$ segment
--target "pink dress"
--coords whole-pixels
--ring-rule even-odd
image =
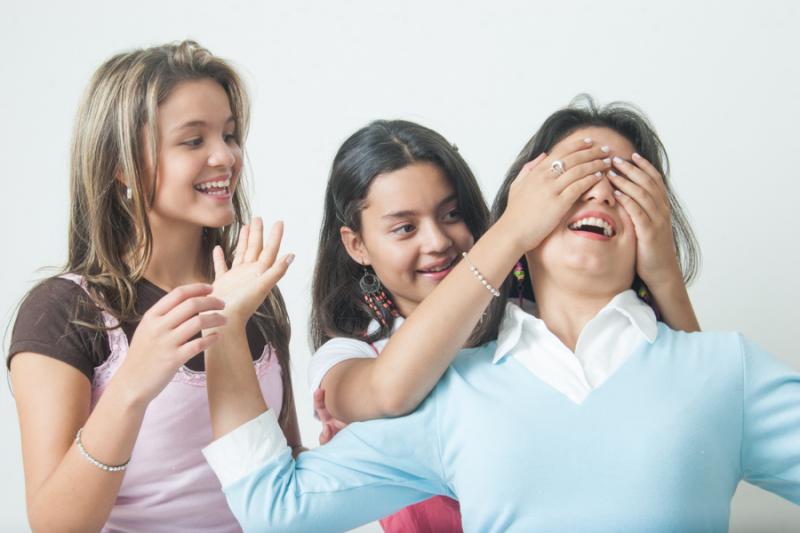
[[[120,491],[103,532],[238,532],[241,528],[229,509],[218,481],[199,450],[214,440],[212,436],[205,374],[182,367],[165,388],[148,406]],[[127,356],[129,343],[121,328],[108,331],[110,355],[104,363],[94,369],[92,388],[92,409],[96,404],[107,385]],[[279,413],[282,405],[282,372],[277,356],[270,345],[266,345],[261,356],[254,364],[262,392],[269,406]],[[62,276],[86,288],[81,277],[73,275]],[[113,326],[117,321],[105,312],[103,318],[106,326]]]

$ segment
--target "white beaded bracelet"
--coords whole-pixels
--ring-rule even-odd
[[[462,252],[462,256],[466,262],[470,270],[478,279],[490,292],[494,297],[500,297],[500,292],[496,288],[492,286],[472,263],[468,257],[467,252]]]
[[[130,459],[124,463],[119,465],[108,465],[99,461],[92,457],[84,447],[80,439],[82,430],[84,428],[80,428],[76,435],[75,442],[81,455],[90,463],[99,468],[105,471],[112,472],[125,471],[130,461]]]

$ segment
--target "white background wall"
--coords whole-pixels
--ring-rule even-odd
[[[253,204],[257,214],[287,222],[286,247],[298,256],[282,285],[293,321],[292,359],[303,439],[313,445],[318,432],[304,383],[309,351],[306,338],[311,276],[324,189],[331,160],[340,143],[357,128],[374,118],[407,118],[435,128],[459,146],[491,200],[509,163],[544,118],[579,92],[590,92],[602,101],[629,100],[644,108],[656,125],[672,158],[674,183],[689,212],[704,252],[703,271],[690,291],[704,329],[739,329],[800,369],[800,353],[796,350],[799,253],[796,210],[800,197],[797,124],[800,117],[799,4],[788,1],[645,2],[628,0],[550,2],[370,1],[229,2],[139,0],[135,2],[15,2],[4,5],[0,19],[0,146],[4,175],[0,179],[1,219],[4,232],[0,318],[7,323],[17,302],[40,274],[36,268],[63,263],[66,249],[68,144],[77,101],[93,70],[110,55],[121,50],[191,37],[235,63],[247,78],[254,101],[253,127],[248,145],[255,181]],[[19,437],[13,398],[5,386],[0,392],[0,531],[26,531]],[[733,501],[732,530],[788,531],[800,529],[800,510],[773,496],[743,485]]]

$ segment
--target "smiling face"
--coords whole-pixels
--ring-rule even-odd
[[[583,291],[606,291],[615,294],[631,287],[634,278],[637,240],[632,221],[614,195],[614,188],[607,177],[597,183],[578,200],[556,228],[540,246],[526,254],[532,272],[534,287],[550,280],[565,286],[581,285]],[[555,146],[577,139],[589,137],[597,143],[611,147],[610,156],[630,160],[635,149],[630,141],[611,129],[596,127],[578,129]]]
[[[342,240],[350,256],[357,262],[371,266],[385,287],[390,291],[401,314],[407,317],[450,271],[461,258],[461,254],[472,246],[474,239],[461,215],[455,190],[447,177],[438,166],[427,162],[415,163],[398,170],[379,175],[371,182],[361,215],[361,232],[357,233],[346,227],[341,230]]]
[[[181,82],[175,86],[168,97],[158,108],[157,128],[159,139],[156,179],[150,178],[148,186],[152,187],[155,181],[155,199],[148,214],[151,224],[155,228],[180,225],[203,227],[221,227],[234,222],[233,192],[242,166],[242,151],[236,140],[235,133],[236,126],[225,90],[216,81],[208,79]],[[146,156],[146,168],[152,168],[150,158]]]

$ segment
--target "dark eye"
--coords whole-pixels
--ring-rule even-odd
[[[413,232],[415,228],[412,224],[404,224],[392,230],[392,233],[403,235]]]
[[[458,209],[452,209],[446,213],[444,217],[446,221],[460,221],[462,218],[462,214],[460,210]]]
[[[224,141],[227,143],[237,143],[236,135],[234,133],[224,134]]]
[[[188,146],[192,148],[194,148],[198,147],[202,145],[203,141],[202,137],[196,137],[198,138],[193,138],[186,141],[183,144]]]

